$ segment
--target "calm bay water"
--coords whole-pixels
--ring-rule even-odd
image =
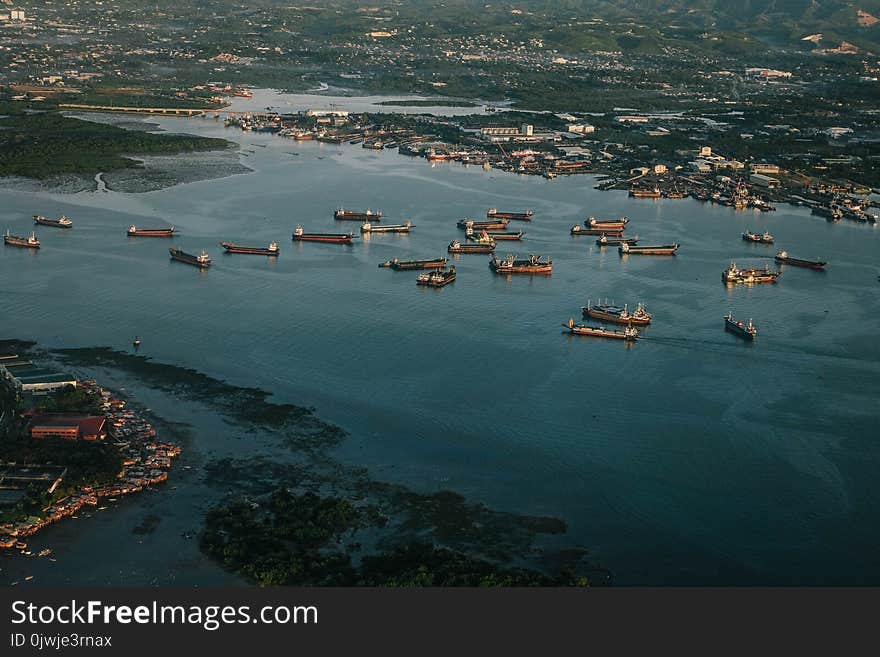
[[[210,119],[161,119],[165,129],[229,138],[242,143],[242,162],[256,172],[138,195],[89,192],[65,196],[0,190],[0,228],[29,234],[34,213],[71,215],[76,227],[68,232],[41,227],[39,253],[7,248],[0,251],[0,333],[61,347],[107,345],[127,350],[135,333],[143,338],[142,353],[239,384],[270,389],[278,399],[315,407],[319,415],[351,432],[340,454],[348,462],[367,465],[374,476],[428,491],[449,488],[503,510],[560,516],[569,523],[571,540],[582,543],[625,584],[879,583],[880,495],[874,485],[880,459],[877,431],[880,366],[877,312],[879,230],[847,223],[832,225],[802,209],[782,206],[774,213],[739,212],[692,201],[629,200],[623,193],[595,191],[590,176],[547,180],[406,158],[388,153],[228,131]],[[489,271],[486,256],[459,256],[457,282],[439,291],[416,288],[414,274],[377,268],[385,259],[440,257],[451,239],[464,237],[454,223],[465,214],[480,219],[488,208],[535,210],[523,243],[501,243],[497,251],[542,254],[555,261],[552,277],[498,277]],[[635,345],[565,335],[559,325],[598,297],[647,306],[656,319]],[[821,256],[831,263],[825,273],[786,267],[777,285],[727,289],[719,278],[731,258],[742,265],[770,263],[776,247],[745,244],[739,234],[746,228],[774,233],[778,246],[806,259]],[[355,222],[333,222],[332,210],[339,207],[383,209],[388,222],[412,220],[416,227],[410,236],[376,235],[347,246],[291,243],[289,234],[298,222],[308,231],[359,230]],[[623,257],[567,230],[590,214],[605,218],[627,215],[644,244],[680,242],[678,257]],[[143,226],[174,224],[181,233],[172,243],[190,252],[208,249],[216,265],[206,273],[168,259],[168,240],[127,239],[124,231],[131,222]],[[223,255],[219,240],[261,245],[277,239],[282,251],[279,259]],[[757,342],[748,344],[722,330],[727,310],[759,326]],[[101,581],[100,569],[119,569],[127,557],[123,550],[107,563],[82,558],[83,579]]]

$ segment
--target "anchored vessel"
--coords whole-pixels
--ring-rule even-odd
[[[492,270],[499,274],[511,274],[515,273],[536,274],[550,274],[552,271],[552,261],[548,260],[542,260],[541,256],[530,255],[528,259],[515,259],[512,254],[503,259],[498,260],[493,253],[488,264]]]
[[[586,228],[580,225],[574,225],[570,230],[571,235],[581,235],[606,236],[618,238],[623,238],[623,230],[598,229],[596,228]]]
[[[617,220],[598,220],[594,217],[590,216],[584,223],[585,227],[595,229],[621,231],[625,229],[626,225],[630,220],[624,216]]]
[[[661,198],[661,193],[659,189],[655,187],[655,188],[651,190],[645,189],[631,189],[629,192],[629,196],[635,198]]]
[[[63,228],[71,228],[73,224],[72,220],[65,215],[62,214],[58,219],[49,219],[42,215],[35,215],[33,216],[35,224]]]
[[[765,231],[763,235],[750,232],[751,231],[745,231],[742,235],[742,239],[746,241],[758,243],[765,243],[769,244],[774,242],[774,238],[770,233]]]
[[[763,283],[775,283],[781,272],[770,270],[769,265],[762,268],[755,268],[739,269],[735,262],[731,262],[728,268],[722,272],[722,281],[729,285],[742,284],[749,285]]]
[[[606,303],[593,305],[589,300],[588,305],[582,308],[583,316],[619,324],[638,325],[649,325],[652,319],[652,315],[646,311],[640,302],[635,311],[631,313],[627,310],[627,305],[620,307]]]
[[[302,225],[297,225],[292,236],[293,241],[310,241],[330,243],[339,243],[350,244],[355,235],[351,232],[338,234],[334,233],[304,233]]]
[[[730,312],[724,316],[725,324],[725,329],[734,333],[748,340],[753,340],[757,334],[757,330],[750,319],[747,324],[740,320],[735,320]]]
[[[491,244],[495,242],[494,238],[489,235],[487,231],[483,230],[480,231],[479,235],[475,235],[473,229],[469,228],[466,231],[466,240],[480,244]]]
[[[453,240],[449,245],[447,249],[449,253],[480,254],[492,253],[497,246],[494,242],[487,244],[463,244],[457,240]]]
[[[27,238],[15,235],[11,235],[8,228],[4,237],[4,243],[9,246],[24,248],[40,249],[40,242],[36,237],[34,232]]]
[[[500,211],[495,208],[491,208],[487,211],[486,215],[488,219],[500,219],[517,220],[530,221],[533,215],[533,210],[528,210],[522,213],[514,212],[504,212]]]
[[[495,241],[520,241],[526,232],[523,231],[519,231],[515,233],[510,233],[502,231],[489,231],[483,230],[482,234]],[[469,232],[466,232],[468,239],[473,239],[472,237],[473,231]]]
[[[413,226],[409,220],[404,224],[374,225],[368,221],[363,223],[360,229],[362,233],[408,233]]]
[[[457,221],[457,228],[464,229],[471,228],[474,230],[486,229],[484,230],[504,230],[509,223],[509,219],[502,219],[495,221],[485,221],[479,222],[468,218]]]
[[[128,227],[127,236],[154,237],[168,238],[173,237],[175,230],[173,226],[166,228],[139,228],[134,225]]]
[[[172,259],[201,268],[206,268],[210,266],[212,261],[208,254],[203,249],[197,257],[193,255],[176,248],[170,248],[169,251]]]
[[[375,223],[380,222],[383,213],[380,211],[374,212],[369,209],[365,211],[357,211],[347,210],[343,208],[339,208],[334,213],[334,219],[339,220],[344,220],[369,221]]]
[[[420,274],[417,279],[417,285],[433,287],[442,287],[454,281],[456,277],[455,266],[450,266],[449,269],[440,269]]]
[[[639,238],[637,235],[631,238],[627,238],[617,237],[609,238],[607,234],[602,234],[596,241],[597,245],[602,246],[618,246],[622,244],[635,245],[639,242]]]
[[[444,267],[448,261],[445,257],[434,259],[417,260],[407,261],[401,261],[395,257],[394,259],[378,264],[380,268],[384,267],[393,269],[398,271],[409,270],[436,269]]]
[[[573,319],[569,319],[568,323],[562,325],[572,334],[625,340],[630,341],[636,340],[638,336],[638,330],[633,326],[626,326],[622,331],[618,330],[575,324]]]
[[[220,242],[220,245],[225,249],[226,253],[239,254],[249,254],[256,255],[277,256],[279,253],[279,249],[277,243],[273,241],[266,247],[254,247],[238,245],[227,242]]]
[[[821,260],[817,260],[813,261],[790,257],[786,250],[779,250],[775,256],[775,261],[796,266],[810,268],[816,270],[822,270],[828,262]]]
[[[655,246],[642,246],[630,245],[626,243],[619,244],[618,250],[621,255],[630,254],[661,255],[674,255],[679,247],[678,244]]]

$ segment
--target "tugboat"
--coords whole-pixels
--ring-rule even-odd
[[[571,334],[578,335],[609,338],[630,341],[635,341],[638,336],[638,330],[633,326],[626,326],[623,331],[575,324],[573,319],[569,319],[568,323],[563,325]]]
[[[457,221],[457,227],[465,230],[470,227],[474,230],[484,229],[487,230],[505,230],[509,222],[508,218],[495,221],[478,222],[468,218]]]
[[[770,270],[769,266],[765,266],[763,269],[757,268],[739,269],[735,262],[731,262],[728,268],[722,272],[722,280],[725,284],[732,285],[740,284],[749,285],[764,283],[775,283],[781,272]]]
[[[639,238],[637,235],[631,238],[627,238],[617,237],[609,239],[607,234],[603,234],[596,240],[596,244],[602,247],[607,246],[619,246],[623,244],[627,244],[631,246],[638,244]]]
[[[457,240],[453,240],[448,246],[448,252],[455,254],[483,254],[492,253],[497,245],[493,242],[489,244],[463,244]]]
[[[127,236],[171,238],[176,230],[173,226],[166,228],[155,228],[151,229],[143,228],[139,228],[134,225],[130,225],[127,232]]]
[[[413,226],[409,220],[405,224],[391,225],[374,225],[368,221],[363,223],[360,229],[361,233],[409,233]]]
[[[725,324],[725,329],[734,333],[743,338],[750,340],[754,340],[757,334],[757,330],[750,319],[747,324],[740,320],[734,320],[730,312],[724,316]]]
[[[774,242],[774,237],[770,233],[765,231],[763,235],[750,232],[751,231],[746,231],[742,233],[742,239],[749,242],[771,244]]]
[[[432,269],[439,269],[445,266],[447,262],[447,258],[443,257],[442,258],[422,260],[405,261],[401,261],[396,258],[379,264],[379,268],[390,268],[397,271]]]
[[[823,270],[827,263],[827,261],[820,260],[812,261],[790,257],[786,250],[781,250],[776,253],[775,258],[776,261],[781,263],[818,270]]]
[[[203,249],[198,256],[194,256],[176,248],[170,248],[169,251],[172,259],[195,266],[201,269],[209,267],[212,261],[208,254]]]
[[[618,248],[620,255],[633,254],[656,255],[674,255],[680,245],[676,244],[657,246],[632,246],[626,243],[621,243]]]
[[[488,219],[500,219],[517,220],[530,221],[533,215],[532,209],[522,213],[512,212],[503,212],[499,211],[495,208],[491,208],[487,211],[486,215]]]
[[[612,231],[621,231],[625,229],[626,225],[630,220],[624,216],[617,220],[598,220],[594,217],[590,216],[584,223],[585,227],[593,229],[598,229]]]
[[[57,220],[49,219],[42,215],[35,215],[33,216],[35,224],[48,226],[62,228],[71,228],[73,224],[72,220],[65,215],[62,214]]]
[[[416,283],[421,286],[425,286],[438,288],[447,285],[455,280],[456,276],[456,271],[454,266],[450,266],[449,269],[440,269],[433,271],[420,274],[417,279]]]
[[[383,215],[382,211],[374,212],[368,209],[364,212],[347,210],[340,208],[334,212],[334,219],[339,220],[354,220],[363,222],[368,221],[374,223],[379,223]]]
[[[588,305],[582,308],[584,318],[590,317],[594,319],[620,324],[637,325],[647,325],[651,323],[652,315],[646,311],[640,302],[633,313],[629,312],[626,304],[621,308],[607,303],[603,304],[592,305],[588,300]]]
[[[15,235],[11,235],[8,228],[4,237],[4,241],[5,245],[23,248],[40,249],[40,242],[36,237],[34,232],[27,238]]]
[[[351,240],[356,236],[352,232],[340,234],[328,233],[304,233],[302,225],[297,225],[292,236],[293,241],[310,241],[330,243],[334,243],[351,244]]]
[[[226,253],[233,254],[249,254],[256,255],[277,256],[279,253],[279,249],[277,243],[273,241],[266,247],[253,247],[237,245],[233,243],[225,242],[220,242],[220,246],[224,248]]]
[[[581,235],[604,236],[608,236],[618,238],[623,238],[623,230],[615,230],[586,228],[580,225],[574,225],[570,230],[570,235]]]
[[[530,255],[528,259],[515,259],[512,254],[501,260],[497,259],[493,253],[490,259],[489,266],[495,273],[502,274],[524,273],[527,274],[548,274],[552,273],[552,261],[548,260],[542,260],[540,256]]]

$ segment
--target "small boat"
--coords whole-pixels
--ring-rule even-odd
[[[769,265],[762,268],[755,268],[739,269],[735,262],[731,262],[728,268],[722,272],[722,280],[725,284],[732,285],[742,284],[747,285],[766,283],[775,283],[781,272],[770,270]]]
[[[818,270],[823,270],[828,261],[818,260],[813,261],[790,257],[786,250],[781,250],[776,253],[775,258],[776,261],[781,263]]]
[[[141,344],[141,340],[139,337],[135,337],[132,344],[133,344],[134,347],[139,347]]]
[[[208,254],[203,249],[197,257],[193,255],[176,248],[170,248],[169,251],[172,259],[178,261],[195,266],[199,268],[206,268],[210,266],[212,261]]]
[[[774,237],[770,233],[765,231],[763,235],[750,232],[751,231],[746,231],[742,233],[742,239],[749,242],[770,244],[774,242]]]
[[[633,254],[656,255],[674,255],[679,247],[678,244],[651,246],[639,246],[623,243],[618,246],[618,250],[621,255]]]
[[[622,331],[618,330],[575,324],[573,319],[570,319],[567,324],[562,324],[571,334],[624,340],[629,341],[635,341],[638,336],[638,330],[633,326],[626,326]]]
[[[636,236],[629,238],[616,237],[610,238],[606,234],[603,234],[596,240],[596,244],[603,247],[606,246],[618,246],[622,244],[635,245],[638,243],[640,237]]]
[[[495,221],[488,221],[480,222],[467,218],[457,221],[457,227],[465,230],[470,227],[474,230],[478,230],[482,229],[489,230],[505,230],[509,222],[508,218]]]
[[[413,226],[409,220],[405,224],[391,225],[393,224],[383,225],[374,225],[368,221],[363,223],[360,229],[362,233],[409,233]]]
[[[340,208],[334,211],[334,219],[339,220],[352,220],[364,222],[367,221],[374,223],[380,222],[383,215],[382,211],[374,212],[369,209],[365,211],[357,211],[347,210],[343,208]]]
[[[4,236],[4,243],[5,245],[23,248],[40,249],[40,242],[36,237],[33,231],[29,237],[27,237],[12,235],[7,228],[6,234]]]
[[[166,228],[139,228],[134,225],[128,227],[127,236],[149,237],[172,238],[175,231],[173,226]]]
[[[71,228],[73,224],[72,220],[67,216],[62,214],[58,219],[49,219],[42,215],[35,215],[33,216],[35,224],[61,228]]]
[[[574,225],[570,230],[570,235],[582,235],[603,236],[607,236],[619,238],[623,237],[623,230],[614,230],[600,229],[586,228],[580,225]]]
[[[548,274],[552,273],[552,261],[548,260],[542,260],[540,256],[530,255],[528,259],[516,259],[511,254],[502,260],[497,259],[493,253],[490,259],[489,266],[495,273],[502,274],[524,273],[527,274]]]
[[[444,267],[448,261],[445,257],[433,259],[405,261],[401,261],[396,258],[377,265],[380,267],[390,268],[397,271],[431,269],[438,269]]]
[[[527,210],[524,212],[503,212],[499,211],[495,208],[491,208],[487,211],[486,215],[488,219],[500,219],[517,220],[530,221],[533,215],[533,210]]]
[[[254,247],[238,245],[233,243],[225,242],[220,242],[220,246],[224,248],[226,253],[233,254],[248,254],[257,255],[276,256],[280,253],[277,243],[273,241],[266,247]]]
[[[587,220],[584,221],[584,226],[587,228],[618,231],[625,229],[626,225],[629,221],[627,217],[622,217],[618,220],[598,220],[594,217],[590,216]]]
[[[330,243],[336,243],[351,244],[352,239],[356,237],[352,232],[339,234],[333,233],[305,233],[302,226],[298,225],[295,229],[292,236],[293,241],[310,241]]]
[[[439,269],[432,271],[423,273],[418,276],[416,283],[421,286],[426,286],[438,288],[446,285],[454,281],[456,277],[456,271],[454,266],[450,266],[449,269]]]
[[[457,253],[462,254],[483,254],[492,253],[496,247],[496,243],[486,244],[463,244],[457,240],[453,240],[448,246],[448,252],[453,254]]]
[[[757,333],[757,330],[750,319],[747,324],[740,320],[734,320],[730,312],[724,316],[725,324],[725,329],[734,333],[748,340],[754,340]]]
[[[647,325],[651,323],[652,315],[646,311],[641,303],[638,304],[636,310],[631,313],[629,312],[626,303],[622,308],[617,306],[606,303],[593,305],[589,300],[588,305],[582,308],[583,316],[604,321],[621,324],[642,325]]]

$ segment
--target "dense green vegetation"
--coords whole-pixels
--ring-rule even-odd
[[[362,556],[358,564],[353,558],[360,550],[359,538],[364,531],[383,527],[387,520],[372,506],[356,506],[341,498],[321,497],[313,493],[296,494],[286,489],[278,489],[256,500],[237,500],[209,511],[200,541],[201,548],[229,569],[261,585],[411,586],[515,586],[588,585],[587,580],[564,572],[553,576],[522,568],[503,568],[488,560],[422,542],[415,542]]]

